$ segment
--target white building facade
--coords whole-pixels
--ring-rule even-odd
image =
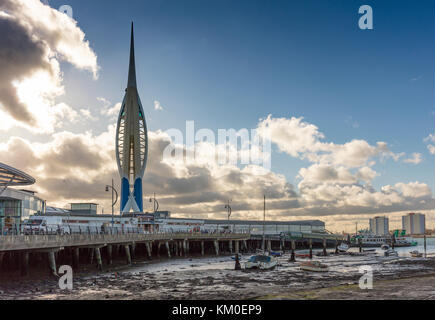
[[[410,235],[425,234],[426,227],[425,222],[425,215],[420,213],[410,213],[402,217],[402,230],[406,230],[406,234]]]
[[[390,234],[389,233],[389,219],[385,217],[376,217],[372,219],[370,219],[370,232],[375,235],[379,235],[381,236]]]

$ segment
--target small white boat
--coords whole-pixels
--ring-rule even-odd
[[[345,244],[347,243],[342,242],[337,248],[339,252],[347,252],[349,249],[349,245]]]
[[[381,247],[382,250],[389,250],[389,248],[390,248],[388,244],[382,244]]]
[[[421,253],[417,250],[413,250],[415,251],[411,251],[410,253],[412,257],[422,257],[423,255],[423,253]]]
[[[384,256],[388,257],[391,256],[398,256],[398,255],[397,251],[394,250],[390,248],[389,247],[386,251],[385,249]]]
[[[278,262],[277,261],[273,256],[259,255],[255,255],[250,258],[246,263],[245,261],[245,269],[253,269],[268,270],[272,269],[276,267]]]
[[[325,272],[329,271],[329,267],[328,266],[323,264],[318,261],[307,261],[309,262],[304,262],[300,264],[300,269],[305,271],[320,272]]]

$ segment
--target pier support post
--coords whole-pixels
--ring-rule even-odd
[[[146,242],[146,248],[149,259],[152,259],[152,250],[150,242]]]
[[[235,257],[235,270],[241,270],[241,265],[239,260],[239,256],[236,252]]]
[[[236,240],[235,243],[235,254],[238,255],[240,250],[239,249],[239,241]]]
[[[103,270],[102,263],[101,253],[100,248],[94,248],[95,254],[97,265],[98,270],[102,271]]]
[[[54,276],[58,277],[57,270],[56,266],[55,253],[54,251],[49,251],[48,253],[48,257],[49,267],[51,272]]]
[[[94,253],[94,249],[92,248],[90,248],[89,256],[90,264],[93,264]]]
[[[270,251],[268,252],[272,251],[271,240],[268,240],[267,243],[267,251]]]
[[[216,255],[217,257],[219,254],[219,241],[217,240],[215,240],[214,243]]]
[[[204,241],[201,241],[201,255],[204,256]]]
[[[229,240],[229,249],[231,255],[233,252],[232,240]]]
[[[76,270],[80,269],[79,268],[80,263],[79,261],[80,255],[79,250],[81,250],[77,247],[78,248],[73,248],[73,268]]]
[[[291,251],[291,255],[290,262],[294,262],[296,261],[295,256],[295,240],[291,240],[291,246],[292,250]]]
[[[178,254],[178,243],[176,240],[174,243],[174,254],[177,258]]]
[[[248,249],[247,245],[247,241],[245,240],[242,241],[243,245],[243,250],[247,251]]]
[[[338,241],[339,240],[335,239],[335,254],[338,254],[339,253],[338,248]]]
[[[426,235],[424,235],[424,253],[425,251],[424,256],[426,260],[427,257],[427,242]]]
[[[359,251],[361,254],[362,250],[362,239],[360,238],[358,238],[359,247]]]
[[[186,240],[186,249],[187,255],[190,255],[190,244],[188,240]]]
[[[326,238],[323,238],[323,256],[327,256],[326,246],[327,244]]]
[[[133,242],[131,245],[131,257],[133,261],[135,259],[136,247],[136,243]]]
[[[160,257],[160,254],[161,242],[158,242],[157,247],[157,256]]]
[[[187,244],[187,240],[184,240],[183,243],[183,249],[184,255],[186,258],[188,253],[187,250],[188,252]]]
[[[169,246],[169,242],[167,241],[166,240],[165,245],[167,250],[168,258],[171,258],[170,247]]]
[[[0,270],[1,272],[3,262],[3,258],[5,254],[5,252],[0,252]]]
[[[309,258],[312,259],[312,240],[310,237],[309,242]]]
[[[125,249],[126,257],[126,261],[128,265],[131,265],[132,263],[130,252],[130,247],[129,245],[125,245],[124,247]]]
[[[24,251],[21,255],[21,275],[23,276],[27,276],[29,273],[29,252]]]
[[[107,261],[108,265],[112,265],[113,261],[112,254],[112,245],[108,245],[107,248]]]

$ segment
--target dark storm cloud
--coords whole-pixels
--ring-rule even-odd
[[[27,28],[21,25],[16,19],[6,16],[0,15],[0,28],[1,32],[0,43],[0,102],[8,113],[16,120],[32,124],[34,120],[32,115],[24,104],[19,99],[17,95],[17,90],[13,85],[13,81],[21,80],[39,70],[45,70],[52,73],[51,66],[47,59],[47,48],[42,41],[34,39]]]

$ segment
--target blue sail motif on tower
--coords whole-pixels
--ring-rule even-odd
[[[131,211],[136,212],[143,212],[143,204],[142,181],[146,166],[148,153],[148,140],[146,122],[142,106],[137,89],[135,61],[134,38],[134,29],[132,22],[131,31],[130,60],[129,65],[128,82],[118,119],[116,134],[116,156],[121,182],[121,212],[126,213]]]

